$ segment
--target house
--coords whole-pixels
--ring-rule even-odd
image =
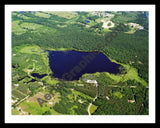
[[[49,102],[50,105],[54,104],[52,103],[54,102]]]
[[[43,89],[45,89],[45,86],[43,86]]]
[[[106,13],[101,13],[100,16],[106,17],[113,16],[112,14]]]
[[[12,105],[13,104],[17,102],[17,100],[11,100]]]
[[[144,29],[144,27],[139,25],[140,24],[133,23],[129,23],[130,26],[134,28],[140,29]]]
[[[108,96],[104,97],[108,100],[110,99]]]
[[[101,16],[106,17],[113,16],[113,14],[106,13],[98,12],[97,13],[96,11],[89,14],[94,15],[98,15],[100,17]]]
[[[25,115],[29,115],[26,111]]]
[[[43,86],[43,82],[38,82],[38,84]]]
[[[18,87],[20,85],[18,84],[14,84],[14,87]]]
[[[31,90],[29,90],[28,93],[31,93]]]
[[[93,83],[97,84],[97,81],[95,80],[88,80],[85,82],[89,83]]]
[[[77,84],[77,86],[84,86],[84,84]],[[76,86],[76,85],[75,84],[75,86]]]
[[[98,82],[95,80],[88,80],[85,82],[89,83],[93,83],[97,86],[95,87],[98,87]]]
[[[144,29],[144,27],[140,26],[136,27],[139,29]]]
[[[80,98],[78,101],[79,103],[83,103]]]
[[[70,90],[74,90],[76,88],[70,88]]]
[[[99,13],[95,11],[89,14],[93,15],[97,15]]]
[[[136,101],[134,100],[128,100],[128,102],[133,103]]]

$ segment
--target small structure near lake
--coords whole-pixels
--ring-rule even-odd
[[[108,100],[110,99],[108,96],[104,97]]]
[[[134,100],[128,100],[128,102],[133,103],[136,101]]]
[[[14,88],[19,86],[19,84],[14,84]]]
[[[89,83],[93,83],[97,84],[97,81],[95,80],[88,80],[85,82]]]
[[[80,98],[78,101],[79,103],[83,103],[83,102]]]
[[[89,80],[85,81],[88,83],[92,83],[96,85],[97,88],[98,86],[98,82],[95,80]]]

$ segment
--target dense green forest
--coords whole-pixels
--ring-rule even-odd
[[[97,98],[93,104],[99,106],[97,110],[95,111],[94,115],[147,115],[148,113],[148,89],[142,88],[126,88],[123,87],[119,88],[115,88],[109,91],[107,95],[108,96],[110,97],[110,100],[108,100],[102,95]],[[136,103],[130,103],[129,100],[134,102]]]
[[[32,91],[29,96],[33,96],[38,93],[40,86],[38,82],[42,82],[46,85],[48,89],[54,88],[55,91],[59,92],[61,96],[60,101],[55,103],[51,108],[60,113],[63,114],[88,115],[87,110],[89,103],[91,103],[94,97],[98,96],[96,100],[93,103],[98,109],[92,114],[97,115],[133,115],[148,114],[148,89],[142,83],[148,83],[148,19],[146,15],[147,12],[107,12],[89,12],[41,12],[33,11],[23,12],[14,11],[12,14],[12,85],[14,85],[18,83],[20,86],[16,88],[12,87],[13,89],[12,93],[15,97],[19,97],[19,101],[28,95],[28,90]],[[122,73],[116,76],[112,76],[105,73],[95,74],[94,75],[99,85],[98,89],[94,86],[87,84],[84,79],[86,76],[82,76],[79,81],[74,81],[69,84],[69,82],[62,87],[55,87],[55,83],[61,83],[62,81],[55,78],[51,77],[52,73],[48,65],[47,52],[44,51],[50,49],[54,50],[65,49],[71,49],[83,51],[98,51],[102,52],[110,58],[121,64],[128,65],[128,69],[122,70]],[[114,27],[108,29],[103,27],[105,20],[114,22]],[[47,76],[41,79],[31,76],[31,73],[38,73],[41,75],[46,74]],[[133,75],[129,72],[133,71],[138,73],[137,79],[130,79]],[[42,115],[51,114],[50,110],[45,111]],[[76,84],[83,84],[83,87],[73,85]],[[137,26],[143,26],[143,29],[138,29]],[[127,100],[133,100],[136,103],[131,103]],[[84,103],[77,102],[80,98]],[[110,100],[107,100],[106,96],[110,97]],[[136,28],[132,26],[137,24]],[[69,88],[74,88],[74,91],[73,91]],[[111,23],[107,25],[111,27]],[[88,20],[88,23],[83,20]],[[113,14],[110,16],[107,14]],[[132,25],[131,24],[131,23],[136,23]]]

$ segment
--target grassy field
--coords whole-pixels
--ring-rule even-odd
[[[28,60],[33,61],[31,65],[33,65],[34,62],[34,66],[35,64],[37,70],[39,71],[39,69],[44,69],[41,67],[45,67],[45,72],[46,70],[47,74],[50,74],[51,72],[49,65],[49,61],[47,52],[43,52],[45,51],[38,46],[34,45],[32,46],[28,46],[22,47],[19,51],[19,53],[28,54],[32,54],[30,55],[35,56],[39,55],[39,57],[42,57],[38,59],[40,60],[35,59],[37,58],[30,60],[31,59],[26,59],[25,61],[29,63],[28,61],[30,61]],[[41,65],[43,61],[44,65]],[[26,69],[25,67],[24,71]],[[41,63],[40,61],[41,59]]]
[[[43,27],[43,25],[32,23],[22,22],[24,23],[20,24],[20,27],[29,29],[33,29],[33,30]]]
[[[15,20],[17,21],[12,21],[12,32],[13,32],[18,35],[20,35],[26,32],[27,30],[22,28],[19,24],[19,22],[22,20]]]
[[[23,112],[28,113],[30,113],[32,115],[41,115],[47,111],[50,111],[51,115],[62,115],[62,114],[54,110],[53,107],[56,103],[59,103],[62,99],[64,103],[64,99],[63,98],[67,97],[67,101],[65,101],[68,105],[70,102],[70,108],[65,108],[67,106],[62,106],[60,107],[64,107],[64,109],[68,109],[69,113],[72,115],[77,115],[75,109],[81,109],[81,106],[88,104],[88,99],[93,100],[91,97],[78,91],[74,90],[71,91],[73,92],[62,97],[58,91],[54,90],[51,92],[55,95],[49,100],[46,100],[44,97],[44,95],[49,94],[49,90],[47,88],[40,91],[36,94],[35,95],[30,97],[26,100],[20,104],[14,109],[12,109],[12,113],[13,115],[17,115],[22,114],[23,116]],[[42,108],[40,105],[37,100],[37,98],[40,98],[47,101],[47,102],[42,104]],[[93,113],[97,108],[97,106],[93,105],[92,104],[90,111],[91,109],[91,113]],[[22,109],[19,111],[17,111],[17,107],[18,108]],[[87,109],[86,107],[86,111],[87,113]],[[69,87],[68,89],[70,90]],[[76,105],[75,103],[76,101]],[[52,102],[53,101],[55,102]]]
[[[115,92],[114,91],[113,96],[120,98],[124,97],[123,96],[120,92]]]
[[[66,11],[68,12],[64,11],[46,11],[46,13],[51,14],[57,15],[57,16],[69,19],[73,18],[77,16],[77,14],[78,13],[74,12]]]
[[[138,72],[136,68],[134,68],[131,66],[126,64],[120,63],[115,60],[114,60],[109,57],[108,57],[111,61],[121,65],[127,70],[127,74],[125,74],[125,76],[122,74],[116,75],[108,73],[105,74],[107,74],[113,79],[117,82],[120,82],[118,81],[122,80],[122,76],[123,77],[123,81],[132,80],[136,80],[138,82],[143,83],[141,84],[147,87],[148,87],[148,83],[144,80],[138,76]]]
[[[33,115],[41,115],[46,111],[50,111],[52,115],[63,115],[59,113],[54,110],[49,108],[48,106],[44,104],[43,108],[42,106],[41,108],[38,103],[34,102],[30,102],[26,103],[28,102],[25,102],[21,103],[20,107],[21,107],[23,111],[30,113]]]
[[[15,20],[13,21],[12,22],[12,32],[14,32],[14,34],[19,35],[23,34],[27,32],[29,30],[34,33],[34,32],[38,32],[37,33],[44,31],[43,32],[49,31],[47,30],[51,30],[52,32],[56,30],[53,28],[51,29],[43,25],[35,23],[26,22],[22,20]],[[49,15],[50,16],[49,14],[41,13],[36,13],[35,15],[42,17],[48,18],[50,17],[46,17]],[[19,16],[17,17],[20,17],[24,19],[27,19],[31,17],[24,16],[23,14],[23,16],[19,14],[20,15],[16,14],[16,13],[14,14]]]
[[[20,111],[19,111],[15,108],[14,107],[11,111],[12,115],[19,115],[20,113]]]
[[[90,108],[90,112],[91,114],[95,112],[98,107],[99,106],[97,106],[93,104],[92,104]]]
[[[55,94],[54,99],[52,96],[52,99],[48,100],[45,99],[44,97],[45,93],[48,93],[44,91],[45,92],[39,92],[35,95],[31,97],[22,103],[17,107],[20,107],[24,112],[31,113],[33,115],[41,115],[46,111],[50,111],[52,115],[62,115],[62,114],[57,112],[53,109],[52,108],[50,110],[50,106],[51,107],[56,103],[59,102],[60,98],[59,100],[60,94],[55,92],[54,92]],[[37,100],[37,98],[40,98],[47,101],[47,102],[48,103],[43,103],[43,107],[41,107]],[[18,113],[14,108],[13,113],[13,114],[17,115]],[[53,105],[52,103],[51,105],[53,99],[55,100],[54,101]]]
[[[43,12],[36,12],[35,15],[36,16],[47,18],[50,18],[51,15],[49,14],[47,14]]]
[[[23,53],[34,54],[38,54],[38,55],[42,53],[43,52],[45,51],[43,50],[38,46],[34,45],[35,46],[28,46],[21,48],[19,52]]]
[[[55,79],[52,79],[51,76],[46,76],[41,79],[47,84],[50,85],[57,85],[55,84],[59,83],[59,81]]]

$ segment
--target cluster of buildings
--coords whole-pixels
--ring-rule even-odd
[[[98,86],[98,82],[95,80],[89,80],[85,81],[88,83],[92,83],[96,85],[97,88]]]
[[[130,26],[134,28],[140,29],[144,29],[144,27],[139,25],[140,24],[133,23],[129,23]]]
[[[98,15],[99,17],[104,16],[102,17],[106,18],[110,16],[113,16],[113,14],[112,14],[101,12],[100,12],[95,11],[89,14],[94,15]]]

